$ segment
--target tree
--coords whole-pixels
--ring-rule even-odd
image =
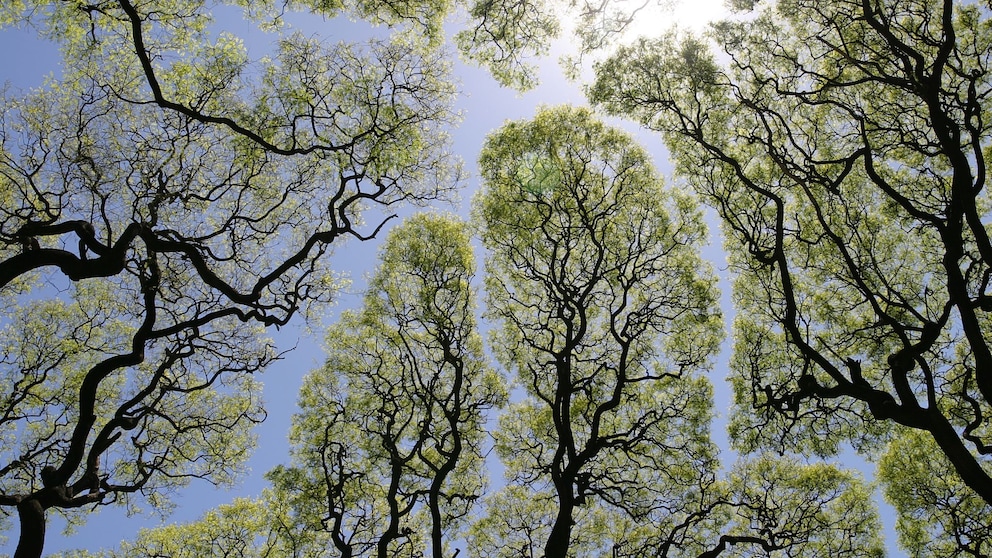
[[[735,480],[719,480],[717,451],[709,436],[711,388],[704,375],[722,336],[713,271],[699,258],[698,248],[705,238],[705,225],[692,197],[663,189],[646,153],[627,135],[596,120],[589,110],[558,106],[541,110],[533,120],[508,123],[488,138],[479,162],[484,184],[472,208],[482,243],[489,253],[486,261],[487,315],[501,326],[492,343],[496,359],[516,376],[525,393],[501,418],[495,446],[507,469],[508,487],[488,500],[488,515],[474,527],[473,545],[486,556],[716,556],[736,546],[814,555],[874,555],[879,553],[867,491],[855,478],[825,466],[813,474],[796,463],[769,459],[741,464]]]
[[[306,377],[292,431],[293,466],[278,468],[270,474],[278,499],[290,501],[298,522],[308,531],[324,534],[323,547],[333,546],[342,558],[357,556],[425,556],[453,556],[450,546],[485,487],[485,412],[504,401],[505,394],[501,377],[486,365],[474,317],[476,307],[471,284],[475,268],[466,225],[450,217],[416,215],[389,233],[380,256],[382,262],[372,277],[362,310],[345,313],[328,334],[328,363]]]
[[[706,365],[720,341],[720,318],[715,306],[714,280],[694,251],[706,230],[688,200],[666,199],[646,154],[625,135],[596,122],[588,111],[564,108],[542,110],[532,121],[508,124],[489,137],[479,162],[484,184],[474,209],[483,245],[491,253],[486,262],[487,315],[503,326],[493,351],[502,365],[516,374],[528,394],[502,420],[497,446],[517,484],[551,483],[557,511],[546,535],[547,557],[567,555],[576,513],[593,496],[619,506],[653,505],[654,498],[632,498],[625,479],[638,477],[639,464],[661,459],[650,471],[669,471],[672,485],[694,487],[697,474],[715,469],[714,449],[704,431],[708,424],[708,384],[696,376]],[[672,217],[656,206],[681,203]],[[686,434],[677,440],[669,434],[679,430]]]
[[[763,6],[743,19],[715,24],[707,38],[723,51],[724,66],[704,38],[672,35],[623,47],[600,66],[589,96],[612,113],[627,115],[662,133],[677,162],[678,172],[720,212],[735,277],[736,333],[733,364],[737,409],[731,425],[740,448],[769,447],[834,455],[845,440],[878,465],[887,493],[901,513],[899,527],[904,542],[934,538],[933,546],[971,553],[981,546],[992,504],[992,355],[989,294],[992,257],[986,187],[990,129],[984,114],[989,109],[992,42],[988,5],[906,0],[812,2],[792,0]],[[943,456],[913,463],[912,483],[897,479],[894,470],[908,465],[896,452],[936,448]],[[948,465],[958,477],[931,491],[925,485]],[[936,522],[919,517],[919,509],[949,515]],[[754,8],[754,2],[737,2],[739,9]]]
[[[455,119],[449,107],[454,93],[441,54],[409,39],[327,47],[298,35],[281,35],[272,57],[251,64],[240,40],[229,35],[211,36],[209,12],[200,3],[179,1],[140,3],[121,0],[86,4],[71,2],[5,3],[0,10],[0,25],[31,25],[63,47],[61,76],[32,93],[5,92],[0,100],[0,293],[6,308],[0,340],[5,351],[0,366],[6,392],[0,400],[0,505],[17,509],[22,533],[15,557],[41,556],[47,512],[54,509],[80,521],[82,508],[117,503],[134,510],[141,501],[163,509],[169,492],[195,477],[221,483],[233,481],[254,441],[249,428],[265,416],[253,376],[278,357],[262,328],[282,325],[312,304],[332,300],[338,283],[326,265],[331,248],[345,238],[373,237],[397,202],[424,203],[441,198],[457,185],[457,165],[448,157],[444,128]],[[373,204],[384,218],[362,226],[361,210]],[[374,8],[327,4],[325,14]],[[255,17],[282,6],[252,2]]]

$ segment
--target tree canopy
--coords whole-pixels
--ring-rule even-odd
[[[579,56],[607,48],[586,91],[594,107],[659,132],[675,163],[676,187],[666,189],[641,145],[585,108],[547,107],[490,133],[479,159],[481,181],[469,225],[452,216],[417,214],[389,232],[361,308],[346,310],[327,334],[327,363],[306,377],[290,436],[293,449],[260,497],[238,499],[190,523],[150,529],[106,555],[367,556],[688,556],[879,556],[882,552],[872,486],[850,471],[822,462],[851,447],[874,464],[881,491],[896,510],[900,544],[916,556],[985,556],[992,552],[992,321],[992,246],[987,188],[992,2],[900,0],[733,0],[734,16],[700,35],[675,30],[631,42],[617,40],[654,1],[203,2],[191,0],[64,2],[22,0],[0,5],[0,27],[29,26],[61,48],[61,70],[37,90],[0,89],[0,302],[0,378],[0,521],[19,515],[18,558],[41,556],[49,513],[75,524],[100,505],[170,510],[169,495],[196,479],[227,485],[239,478],[265,414],[256,375],[286,354],[266,334],[300,316],[322,315],[344,284],[329,258],[344,239],[369,240],[384,232],[401,204],[447,204],[465,183],[447,133],[458,121],[447,39],[501,83],[523,90],[537,83],[531,56],[545,54],[564,29],[575,33]],[[730,433],[739,461],[724,464],[711,437],[713,361],[725,328],[711,265],[699,256],[708,236],[700,201],[714,209],[722,225],[734,307]],[[387,25],[380,37],[358,45],[294,33],[282,16],[293,9]],[[215,7],[253,22],[274,39],[262,56],[251,55],[241,38],[216,30]],[[473,234],[485,255],[483,306],[476,307]],[[477,332],[479,315],[494,329],[486,348]],[[498,462],[506,475],[492,490],[487,475]],[[456,13],[468,19],[457,32],[444,27]]]
[[[362,210],[373,204],[385,208],[401,202],[423,203],[444,198],[458,183],[458,165],[449,154],[445,127],[456,119],[450,107],[454,92],[442,54],[401,39],[330,47],[299,35],[282,35],[272,56],[254,64],[237,37],[209,33],[210,17],[198,2],[133,3],[125,0],[88,5],[70,2],[4,3],[0,23],[33,25],[63,48],[62,74],[38,90],[22,93],[7,89],[0,99],[0,295],[5,305],[0,372],[7,387],[0,406],[0,506],[17,507],[22,531],[16,556],[41,555],[46,511],[116,503],[133,508],[143,501],[162,509],[168,492],[195,477],[226,484],[236,476],[254,442],[250,427],[265,417],[253,375],[279,356],[261,328],[282,325],[311,304],[333,300],[339,281],[328,268],[327,253],[345,237],[373,237],[383,221],[362,224]]]
[[[645,151],[627,136],[596,121],[589,111],[562,107],[543,110],[531,121],[509,123],[490,136],[479,160],[484,184],[473,207],[483,245],[489,252],[486,265],[487,315],[503,328],[492,346],[497,361],[515,374],[528,395],[504,416],[496,442],[512,483],[527,487],[546,486],[552,493],[534,489],[528,497],[538,502],[552,497],[558,512],[530,526],[547,539],[546,556],[566,556],[574,531],[593,546],[607,543],[576,517],[586,499],[602,499],[637,516],[663,504],[662,494],[652,494],[640,479],[663,473],[672,508],[683,506],[676,486],[689,489],[713,474],[716,454],[708,439],[709,384],[697,375],[706,368],[721,339],[713,276],[696,252],[706,230],[688,199],[668,199]],[[493,541],[492,555],[515,551],[515,544],[499,538]],[[512,538],[513,532],[500,530],[498,534]]]
[[[867,484],[856,474],[830,465],[768,454],[749,456],[723,474],[709,432],[713,394],[705,373],[721,336],[712,272],[696,251],[706,232],[693,198],[663,189],[644,152],[627,134],[601,124],[587,109],[543,108],[533,120],[509,123],[491,135],[481,158],[486,183],[474,203],[474,227],[487,250],[485,314],[497,321],[489,346],[502,367],[516,376],[517,386],[506,405],[503,378],[486,364],[474,326],[473,267],[467,225],[449,217],[416,215],[389,233],[361,310],[344,312],[328,335],[328,362],[306,378],[292,432],[293,462],[268,473],[273,485],[257,501],[235,501],[190,524],[142,531],[137,540],[101,556],[125,555],[138,549],[182,556],[184,539],[199,548],[230,548],[234,556],[456,556],[464,550],[479,556],[781,556],[880,557],[877,513]],[[505,468],[505,481],[492,491],[487,488],[485,455],[492,443]],[[484,434],[485,422],[499,406],[500,418],[491,443]],[[238,524],[241,514],[249,514],[251,529]]]
[[[340,557],[376,556],[380,558],[406,556],[452,556],[451,542],[458,538],[486,484],[485,461],[485,412],[501,403],[507,394],[501,377],[486,364],[476,326],[472,279],[476,270],[465,224],[447,217],[417,215],[391,231],[380,255],[381,264],[372,276],[362,309],[345,313],[328,334],[328,359],[324,367],[311,373],[305,381],[291,435],[294,464],[268,473],[275,487],[275,498],[288,500],[298,528],[315,538],[314,549],[334,547]]]
[[[989,293],[992,257],[988,228],[987,159],[990,153],[989,100],[992,33],[988,4],[902,0],[878,2],[788,0],[768,5],[740,2],[747,17],[715,25],[706,37],[673,34],[623,47],[598,67],[590,98],[610,112],[627,115],[662,133],[676,160],[677,171],[719,211],[725,231],[737,310],[732,371],[737,404],[730,429],[740,449],[770,448],[833,455],[847,442],[877,464],[887,495],[900,514],[898,526],[903,543],[921,555],[988,554],[992,511],[992,366]],[[925,480],[954,471],[936,485]]]

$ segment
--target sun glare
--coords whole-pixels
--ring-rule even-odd
[[[729,14],[724,4],[724,0],[674,0],[670,3],[662,1],[658,3],[653,2],[638,14],[637,18],[630,28],[632,36],[656,36],[674,26],[684,30],[703,31],[708,23],[719,20]]]

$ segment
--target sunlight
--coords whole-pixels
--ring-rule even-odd
[[[705,30],[707,24],[727,16],[729,12],[724,4],[724,0],[676,0],[669,2],[653,2],[638,14],[636,21],[631,25],[630,35],[634,37],[641,36],[656,36],[674,26],[684,30],[691,30],[697,32]]]

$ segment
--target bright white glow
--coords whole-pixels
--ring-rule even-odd
[[[703,31],[710,22],[717,21],[727,16],[729,12],[724,5],[724,0],[675,0],[670,4],[663,2],[661,6],[654,2],[638,13],[636,21],[632,24],[629,34],[635,37],[640,36],[657,36],[667,31],[674,26],[682,30]]]

